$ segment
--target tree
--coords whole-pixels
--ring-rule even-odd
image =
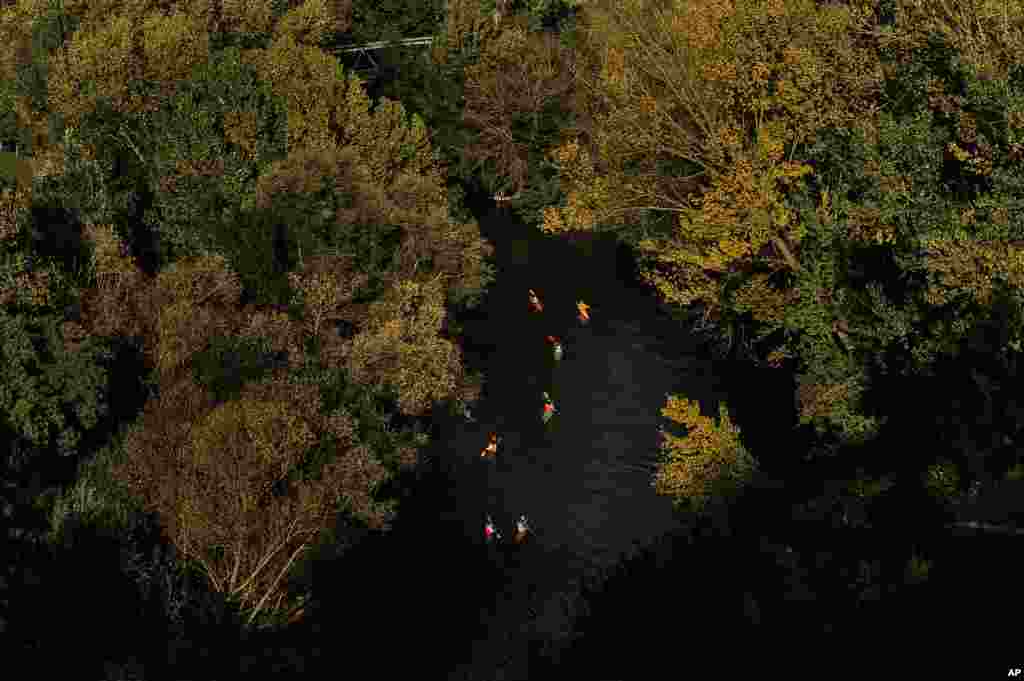
[[[208,0],[191,0],[166,13],[164,2],[86,4],[68,0],[64,10],[78,28],[53,45],[42,99],[17,90],[10,98],[20,121],[47,120],[61,140],[35,150],[32,183],[3,198],[0,233],[26,251],[33,226],[46,216],[38,190],[67,192],[60,203],[80,219],[88,256],[82,273],[48,270],[24,253],[4,262],[11,275],[2,293],[18,385],[45,397],[52,392],[38,381],[27,350],[56,353],[57,344],[87,360],[89,350],[121,336],[133,338],[145,351],[154,396],[126,439],[123,458],[110,466],[136,499],[158,515],[182,555],[202,566],[212,586],[240,603],[252,621],[286,602],[284,579],[302,553],[343,512],[372,527],[386,527],[393,508],[375,495],[396,468],[413,460],[424,438],[385,432],[384,416],[351,415],[342,404],[322,410],[321,395],[342,385],[346,401],[369,409],[397,388],[402,408],[420,413],[433,401],[467,391],[457,349],[440,336],[446,305],[478,297],[488,278],[487,247],[477,225],[449,219],[444,177],[425,125],[393,101],[372,106],[357,78],[346,78],[337,61],[316,47],[334,27],[327,15],[340,3],[310,2],[238,7],[216,12]],[[400,362],[354,363],[367,389],[346,377],[347,349],[330,324],[340,318],[357,323],[356,359],[368,339],[398,330]],[[31,434],[55,423],[63,404],[44,405],[40,416],[12,393],[19,429]],[[3,12],[0,23],[18,46],[33,15]],[[261,300],[255,283],[266,273],[277,275],[283,300]],[[95,399],[65,385],[84,423]],[[160,262],[142,262],[148,232],[160,243]],[[67,363],[83,387],[99,375],[80,363]],[[58,316],[70,298],[81,300],[81,317],[73,321]],[[47,313],[42,335],[16,315]],[[3,53],[3,65],[25,64],[24,55]]]
[[[233,62],[220,56],[227,32],[266,34],[263,46],[269,45],[272,28],[296,44],[316,43],[345,22],[334,13],[344,11],[344,4],[313,0],[293,6],[282,14],[266,5],[258,18],[252,13],[258,7],[234,7],[213,13],[210,0],[196,0],[179,4],[168,14],[159,3],[101,3],[106,13],[96,13],[96,7],[73,2],[64,10],[82,26],[52,56],[45,86],[48,94],[35,108],[58,117],[57,125],[76,127],[90,152],[99,155],[113,176],[126,175],[124,165],[138,165],[129,174],[136,203],[145,203],[147,193],[161,199],[174,183],[168,166],[190,179],[227,174],[217,192],[208,187],[199,211],[187,211],[169,196],[168,205],[155,205],[147,218],[150,227],[160,230],[160,213],[167,213],[164,242],[175,239],[177,248],[193,247],[187,254],[196,255],[195,245],[174,230],[182,213],[193,218],[205,207],[220,216],[225,192],[236,201],[242,200],[240,183],[256,174],[284,133],[272,110],[280,108],[264,90],[254,86],[245,69]],[[219,85],[197,92],[205,77],[216,79]],[[208,127],[217,124],[217,138],[211,141]],[[196,127],[188,137],[181,133],[190,126]],[[165,258],[172,244],[163,243]]]
[[[237,277],[227,266],[226,259],[221,256],[208,256],[200,258],[180,260],[162,271],[155,280],[148,299],[150,319],[155,319],[155,357],[157,371],[168,374],[182,366],[197,352],[204,348],[214,334],[226,330],[233,322],[232,317],[241,295],[241,287]]]
[[[794,358],[811,392],[839,397],[817,413],[818,422],[855,441],[876,435],[881,421],[857,413],[864,383],[864,364],[881,355],[881,338],[913,346],[918,369],[941,350],[949,351],[968,323],[943,304],[939,290],[956,282],[1015,281],[1013,247],[982,242],[1015,238],[1016,226],[1003,202],[1018,193],[1008,165],[1016,152],[1016,115],[1005,77],[1013,61],[1009,16],[980,1],[957,8],[901,3],[894,22],[881,29],[876,11],[867,2],[819,7],[810,2],[783,3],[758,0],[732,4],[694,2],[683,9],[650,2],[586,5],[577,53],[578,130],[551,155],[561,174],[567,202],[545,210],[545,230],[616,229],[644,258],[643,276],[666,301],[681,307],[703,305],[706,319],[734,337],[736,327],[752,326],[757,360],[777,367]],[[977,232],[977,242],[938,249],[931,244],[968,233],[949,224],[954,221]],[[946,281],[930,293],[911,293],[922,278]],[[948,329],[916,344],[911,328]],[[949,96],[965,82],[976,106]],[[633,216],[653,212],[667,218],[638,225]],[[902,306],[895,292],[929,299]],[[941,117],[915,114],[926,101]],[[1003,122],[988,112],[1007,106]],[[992,47],[987,57],[974,46],[982,42]],[[994,221],[985,226],[976,214],[982,211]],[[924,219],[908,220],[908,209]],[[978,258],[992,264],[977,270]]]
[[[334,132],[321,130],[315,135],[337,140],[323,147],[298,146],[284,159],[271,165],[257,180],[256,210],[277,225],[286,220],[289,258],[305,247],[306,254],[348,253],[356,255],[364,274],[409,277],[425,268],[444,274],[451,303],[474,301],[492,277],[484,258],[493,250],[480,236],[477,224],[456,222],[449,214],[442,170],[431,151],[428,131],[419,117],[408,117],[400,104],[383,99],[370,113],[370,102],[357,79],[350,79],[344,104],[333,109],[338,121],[330,126]],[[386,253],[383,272],[366,267]],[[398,237],[396,246],[385,246],[395,232]],[[383,246],[366,250],[366,240]]]
[[[679,437],[662,429],[662,449],[664,460],[659,466],[653,484],[658,493],[671,497],[675,505],[701,511],[708,509],[710,505],[734,497],[751,479],[757,468],[757,462],[745,449],[739,438],[739,430],[732,425],[725,404],[720,405],[720,417],[719,424],[700,414],[700,405],[678,396],[670,396],[661,414],[676,424],[687,427],[686,436]]]
[[[340,314],[351,303],[356,291],[366,283],[367,277],[357,275],[352,277],[350,262],[338,263],[338,258],[319,258],[305,263],[305,271],[301,273],[290,273],[289,280],[296,293],[296,301],[303,306],[308,317],[309,330],[314,338],[319,338],[325,321],[344,318]]]
[[[63,456],[73,455],[82,436],[96,426],[109,409],[107,361],[114,355],[102,339],[87,337],[81,325],[65,316],[65,309],[76,297],[71,279],[54,258],[44,258],[33,248],[30,236],[32,225],[28,209],[30,198],[25,187],[14,191],[4,189],[0,197],[0,365],[4,378],[0,391],[0,416],[27,443],[44,450],[53,446]]]
[[[572,112],[568,101],[573,83],[571,40],[568,33],[560,34],[544,30],[544,17],[571,17],[574,4],[559,2],[525,8],[522,3],[490,3],[477,0],[453,0],[447,4],[443,32],[434,38],[429,66],[411,58],[401,59],[396,77],[375,85],[375,90],[401,100],[405,106],[423,114],[434,133],[434,145],[444,156],[452,185],[478,185],[519,195],[512,208],[527,222],[537,222],[538,206],[550,204],[558,195],[557,175],[547,166],[543,152],[561,139],[559,131],[572,125]]]
[[[270,236],[246,218],[245,210],[254,203],[254,178],[285,154],[286,119],[284,101],[274,95],[235,47],[213,54],[162,108],[143,121],[142,144],[151,163],[150,187],[154,190],[154,203],[145,219],[157,236],[164,259],[213,252],[224,253],[247,283],[259,276],[266,278],[272,268],[272,249],[257,246]]]
[[[524,4],[530,19],[531,30],[562,31],[571,30],[576,14],[584,3],[583,0],[528,0],[524,2],[515,2],[514,5]]]
[[[63,117],[66,125],[79,128],[85,115],[94,111],[101,102],[109,104],[115,112],[136,114],[155,109],[179,81],[187,81],[194,67],[209,58],[209,37],[198,17],[182,12],[169,15],[154,13],[142,17],[118,13],[109,18],[104,25],[85,25],[73,35],[69,44],[61,49],[52,61],[48,84],[48,105]]]
[[[209,0],[190,0],[168,14],[159,3],[101,3],[106,14],[73,1],[63,10],[79,28],[54,39],[44,98],[18,116],[51,116],[57,128],[75,128],[84,156],[96,158],[106,174],[111,203],[127,211],[118,218],[142,221],[155,236],[162,261],[222,252],[250,286],[268,278],[276,282],[262,297],[285,295],[284,273],[298,262],[296,245],[312,256],[313,244],[304,229],[286,229],[281,221],[294,215],[261,215],[253,209],[261,192],[260,178],[298,171],[304,157],[340,152],[370,193],[363,205],[380,205],[382,188],[386,202],[368,222],[398,226],[421,238],[409,240],[410,267],[424,264],[424,246],[436,263],[448,266],[454,302],[473,302],[490,277],[483,260],[486,249],[473,225],[456,225],[433,218],[447,203],[443,170],[434,157],[425,125],[394,102],[383,101],[373,110],[359,80],[345,75],[336,60],[318,47],[329,33],[345,26],[345,4],[311,0],[255,15],[240,6],[211,14]],[[323,224],[325,210],[336,209],[333,218],[351,218],[353,213],[337,212],[339,198],[322,195],[299,213]],[[267,34],[267,40],[232,44],[221,39],[231,31]],[[329,157],[318,173],[337,178],[342,157]],[[253,242],[278,241],[285,257]],[[11,38],[22,40],[12,15]],[[273,164],[295,153],[292,166]],[[322,248],[331,235],[320,233],[316,246]],[[23,109],[28,100],[14,98]]]
[[[29,317],[0,310],[0,329],[4,340],[0,350],[0,369],[5,377],[0,392],[0,414],[27,443],[43,449],[53,446],[63,456],[75,454],[83,434],[94,428],[109,409],[108,372],[107,362],[112,356],[110,349],[97,339],[83,338],[73,323],[65,323],[62,317],[53,314]]]
[[[419,415],[425,413],[434,401],[456,397],[464,385],[460,350],[450,341],[438,336],[445,317],[440,279],[436,278],[423,282],[401,281],[381,300],[370,307],[370,319],[365,329],[354,337],[348,349],[348,369],[356,382],[388,385],[397,391],[399,408],[406,414]]]
[[[544,209],[544,230],[553,232],[570,229],[614,229],[638,250],[644,261],[642,275],[666,301],[678,306],[704,305],[706,317],[725,331],[747,314],[761,327],[758,340],[781,328],[781,312],[794,304],[797,292],[787,285],[802,266],[798,257],[804,229],[784,203],[786,192],[810,172],[810,167],[792,159],[794,151],[823,126],[865,125],[879,81],[877,58],[849,38],[867,19],[849,8],[815,9],[813,2],[781,3],[753,1],[726,6],[716,3],[690,3],[685,10],[648,2],[586,6],[577,49],[578,129],[551,156],[563,180],[565,206]],[[782,347],[771,363],[792,352]]]
[[[178,382],[151,404],[125,440],[125,460],[116,464],[113,473],[150,510],[157,513],[178,550],[201,567],[214,589],[238,603],[251,624],[263,612],[288,606],[283,580],[299,558],[333,522],[334,516],[345,509],[372,526],[385,526],[391,514],[389,507],[373,501],[373,493],[389,475],[367,448],[358,443],[353,422],[343,411],[321,416],[318,389],[291,382],[281,375],[263,383],[246,387],[238,399],[217,405],[212,396],[189,379]],[[303,469],[312,449],[323,437],[335,453],[317,470]]]
[[[351,0],[306,0],[290,8],[275,25],[275,34],[280,35],[289,35],[298,41],[315,46],[322,46],[332,37],[351,28],[353,9]]]
[[[90,333],[100,337],[120,334],[129,337],[145,337],[153,325],[144,302],[149,283],[121,237],[113,225],[101,225],[87,224],[82,232],[92,247],[91,266],[92,286],[83,291],[82,297],[83,301],[84,321]]]
[[[552,33],[527,31],[525,16],[504,23],[499,33],[482,42],[478,62],[466,67],[464,124],[478,131],[477,140],[464,151],[468,157],[486,168],[488,173],[510,193],[517,193],[526,188],[531,164],[537,165],[542,150],[559,141],[556,120],[563,109],[568,110],[572,84],[570,51],[560,44],[558,35]]]
[[[760,239],[747,248],[755,252],[770,239],[791,268],[790,245],[770,233],[777,185],[766,178],[751,186],[751,178],[771,172],[778,181],[807,172],[783,158],[784,147],[800,144],[820,125],[854,123],[878,85],[868,52],[852,46],[842,37],[863,20],[848,10],[816,11],[812,2],[782,3],[751,1],[728,6],[717,3],[688,3],[687,8],[663,9],[660,3],[640,1],[585,6],[577,51],[578,112],[583,143],[570,139],[552,157],[564,170],[568,208],[546,210],[546,230],[592,228],[597,224],[622,225],[621,215],[654,210],[677,214],[685,237],[724,240],[728,224],[746,214],[763,215]],[[715,206],[709,205],[704,223],[688,226],[699,214],[690,198],[696,188],[722,184]],[[742,256],[739,244],[752,241],[737,234],[730,251],[728,243],[706,270],[714,272],[731,259]],[[848,93],[841,103],[824,96],[841,88]],[[759,205],[732,205],[733,197],[750,201],[761,195]],[[789,89],[771,87],[776,82],[788,83]],[[813,100],[825,106],[808,107]]]
[[[359,44],[384,40],[398,39],[431,35],[435,33],[443,18],[446,3],[442,0],[388,0],[375,2],[356,2],[352,9],[352,23],[349,42]]]
[[[967,340],[998,317],[1004,319],[998,341],[1003,348],[1016,341],[1021,290],[1019,243],[1022,225],[1012,209],[1021,195],[1017,142],[1022,124],[1007,73],[1011,58],[1000,14],[983,16],[981,3],[970,3],[938,23],[961,25],[955,33],[971,32],[991,46],[984,60],[948,30],[930,34],[920,27],[935,26],[935,15],[908,7],[898,12],[896,30],[901,36],[881,41],[887,77],[876,128],[847,134],[823,130],[805,158],[815,167],[814,182],[790,195],[807,230],[800,257],[808,262],[818,262],[823,275],[806,283],[806,298],[816,291],[833,314],[817,318],[799,304],[787,313],[786,327],[808,329],[814,323],[819,330],[817,342],[803,332],[798,354],[805,358],[803,384],[815,383],[818,390],[869,385],[860,374],[872,365],[882,372],[931,374],[943,356],[959,356]],[[865,432],[841,400],[832,400],[820,415],[819,425],[838,425],[844,437],[862,438]],[[850,354],[845,371],[824,350],[829,321],[842,326]]]
[[[181,370],[190,368],[191,358],[209,349],[210,344],[236,334],[265,343],[268,351],[297,353],[294,324],[285,317],[285,326],[276,325],[272,334],[251,336],[251,329],[260,327],[266,316],[250,307],[243,308],[239,305],[242,290],[238,276],[231,271],[224,257],[215,255],[182,259],[163,270],[154,278],[147,278],[134,263],[113,227],[109,225],[87,225],[85,232],[92,245],[92,268],[95,285],[83,293],[86,328],[98,337],[122,335],[137,338],[157,372],[157,381],[172,381]]]
[[[77,27],[76,18],[69,16],[57,2],[41,3],[20,3],[0,9],[0,34],[4,48],[0,57],[0,78],[5,93],[0,108],[4,122],[3,140],[16,142],[23,153],[33,153],[48,143],[52,129],[46,108],[47,84],[50,56]]]
[[[237,317],[241,288],[238,278],[227,265],[225,257],[214,255],[180,260],[162,271],[154,278],[148,279],[135,267],[111,226],[88,226],[87,231],[94,244],[93,263],[97,284],[85,294],[87,323],[95,334],[135,336],[142,341],[154,367],[161,374],[169,376],[182,367],[216,335],[239,325]]]
[[[566,205],[544,210],[544,231],[575,229],[614,229],[638,250],[643,261],[642,276],[664,300],[678,307],[703,305],[705,318],[730,336],[740,335],[734,328],[748,320],[756,324],[755,342],[783,330],[785,313],[799,304],[809,322],[801,330],[813,335],[817,346],[838,345],[828,356],[842,359],[845,329],[826,299],[832,268],[826,252],[824,262],[800,262],[805,229],[784,199],[812,170],[792,157],[797,149],[811,141],[822,126],[866,126],[880,80],[877,56],[851,39],[867,17],[851,8],[818,9],[810,2],[687,3],[686,8],[639,1],[588,5],[582,13],[577,46],[577,129],[551,156],[563,181]],[[796,353],[789,344],[776,342],[767,361],[773,366]],[[663,217],[637,222],[641,214]]]

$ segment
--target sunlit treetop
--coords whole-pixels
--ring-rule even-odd
[[[679,437],[662,428],[662,461],[659,465],[653,483],[657,492],[670,497],[677,506],[702,510],[712,501],[734,495],[746,484],[757,469],[757,462],[747,451],[741,442],[739,429],[732,424],[725,404],[720,405],[718,422],[702,415],[699,403],[676,395],[670,395],[661,414],[675,425],[684,427],[687,433]]]

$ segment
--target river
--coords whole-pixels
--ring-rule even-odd
[[[483,234],[496,246],[497,279],[479,311],[464,321],[463,344],[467,366],[484,371],[488,382],[474,412],[477,423],[449,419],[429,457],[450,485],[450,503],[443,514],[445,527],[459,527],[467,539],[482,544],[484,518],[489,513],[508,539],[520,513],[527,514],[534,530],[529,546],[491,552],[503,573],[505,588],[496,593],[487,631],[451,678],[476,678],[477,669],[497,668],[493,678],[525,678],[523,639],[565,636],[571,629],[573,597],[581,584],[677,526],[669,500],[654,493],[652,481],[658,454],[658,431],[665,394],[682,393],[715,409],[724,392],[710,361],[678,324],[661,311],[650,294],[637,285],[629,259],[610,236],[549,237],[516,221],[505,209],[491,204],[478,217]],[[540,420],[542,390],[550,393],[558,411],[547,428]],[[479,458],[491,430],[504,438],[493,461]],[[556,364],[544,339],[548,334],[563,338],[565,357]],[[582,299],[591,305],[591,323],[584,327],[577,322],[575,302]],[[535,289],[545,308],[538,314],[527,309],[527,290]],[[523,633],[521,617],[508,616],[517,608],[528,616],[528,636],[515,637],[509,626]]]

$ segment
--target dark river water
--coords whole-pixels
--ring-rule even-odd
[[[656,494],[652,486],[665,395],[678,392],[716,407],[722,390],[709,359],[698,356],[697,342],[658,309],[650,294],[636,286],[629,259],[608,236],[548,237],[518,222],[492,203],[479,217],[482,232],[496,247],[497,278],[481,308],[463,322],[466,365],[486,373],[484,393],[472,410],[476,423],[453,418],[441,427],[442,436],[429,453],[431,463],[448,483],[448,503],[441,513],[446,527],[459,527],[467,539],[482,544],[484,519],[489,513],[508,541],[519,514],[527,514],[534,531],[527,546],[489,548],[489,556],[502,572],[506,585],[495,593],[489,626],[452,678],[474,678],[477,668],[500,668],[493,678],[525,678],[510,623],[521,629],[522,619],[509,611],[526,608],[531,627],[550,636],[569,630],[573,613],[570,597],[584,578],[592,576],[677,526],[669,500]],[[479,454],[492,430],[503,437],[497,457],[482,460]],[[540,418],[544,390],[552,397],[558,411],[546,428]],[[563,338],[564,358],[556,364],[545,338],[548,334]],[[591,305],[591,321],[586,327],[577,322],[575,303],[581,299]],[[527,290],[534,289],[545,306],[539,314],[528,309]]]
[[[666,393],[684,392],[692,398],[714,399],[718,387],[710,362],[693,355],[677,325],[661,317],[647,295],[623,283],[613,241],[551,239],[514,222],[499,208],[480,218],[485,235],[496,245],[498,277],[478,317],[466,321],[464,345],[467,365],[485,370],[487,381],[482,399],[472,408],[476,423],[453,422],[441,444],[429,453],[452,478],[450,514],[464,523],[467,536],[482,537],[483,518],[489,513],[507,536],[520,512],[528,515],[536,532],[536,544],[571,557],[573,570],[603,565],[636,544],[644,544],[674,526],[670,502],[654,493],[651,482],[657,455],[659,415]],[[498,455],[491,460],[478,456],[491,430],[504,437]],[[546,428],[540,418],[544,390],[553,398],[558,412]],[[575,301],[581,299],[592,305],[590,325],[582,326],[575,320]],[[562,361],[554,362],[546,335],[562,337],[565,351]],[[539,294],[545,309],[538,314],[527,309],[527,290],[532,288]]]

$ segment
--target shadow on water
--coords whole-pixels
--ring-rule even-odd
[[[474,678],[475,668],[506,669],[494,678],[522,678],[529,645],[569,635],[574,597],[583,582],[677,526],[668,500],[655,494],[651,484],[657,456],[660,415],[666,393],[683,393],[716,409],[723,390],[709,360],[701,356],[696,339],[688,336],[636,282],[632,266],[611,237],[550,238],[515,221],[492,203],[477,213],[482,233],[495,245],[497,279],[480,307],[460,320],[466,365],[487,375],[482,398],[474,408],[475,424],[452,419],[429,454],[451,495],[442,515],[446,526],[459,526],[468,541],[479,541],[488,513],[508,537],[519,514],[527,514],[535,530],[531,545],[517,552],[514,566],[496,556],[505,584],[494,595],[494,616],[487,633],[451,678]],[[495,460],[482,460],[479,455],[491,430],[505,438]],[[559,411],[547,428],[540,421],[543,390],[549,392]],[[566,354],[557,366],[544,339],[548,335],[562,337]],[[585,328],[576,321],[576,300],[590,303],[592,322]],[[528,311],[527,290],[535,290],[545,306],[540,314]]]

